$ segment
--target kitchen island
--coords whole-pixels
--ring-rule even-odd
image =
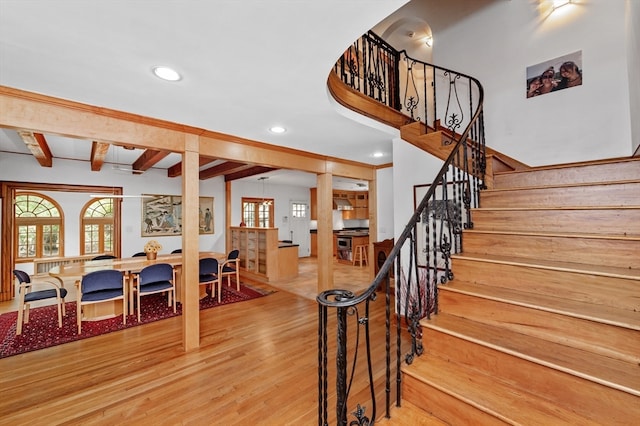
[[[368,247],[369,243],[369,235],[368,230],[341,230],[334,233],[335,249],[337,259],[339,263],[353,264],[353,257],[355,248],[359,245],[364,245]]]

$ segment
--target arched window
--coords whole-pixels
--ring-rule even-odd
[[[55,201],[44,195],[35,193],[22,192],[16,194],[15,209],[15,257],[18,262],[44,257],[52,257],[63,256],[63,221],[62,212],[59,206]]]
[[[80,234],[81,238],[80,245],[82,254],[114,254],[114,204],[112,198],[103,198],[101,199],[92,200],[81,210],[81,230]]]

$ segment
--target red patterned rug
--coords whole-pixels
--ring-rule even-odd
[[[122,324],[122,316],[98,321],[84,321],[82,325],[82,335],[77,335],[76,314],[76,302],[66,302],[66,314],[63,318],[63,326],[58,329],[57,310],[55,305],[31,309],[29,323],[23,325],[23,330],[21,336],[16,336],[17,312],[11,312],[0,315],[0,358],[7,357],[87,338],[176,316],[182,314],[182,306],[178,302],[176,314],[167,304],[166,295],[156,294],[143,297],[141,301],[141,321],[137,322],[137,314],[127,316],[126,324]],[[201,310],[223,305],[249,300],[264,296],[271,293],[241,284],[239,293],[234,287],[223,286],[221,303],[217,303],[217,298],[206,297],[199,302]]]

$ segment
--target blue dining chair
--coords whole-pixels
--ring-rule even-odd
[[[32,282],[29,274],[21,270],[14,270],[13,273],[19,284],[18,293],[19,291],[18,319],[17,317],[16,335],[22,334],[23,323],[29,323],[29,315],[30,303],[41,300],[51,299],[55,298],[57,303],[58,319],[58,326],[62,328],[62,317],[66,315],[64,298],[67,296],[67,290],[53,282],[46,281],[40,282]],[[35,291],[32,289],[35,285],[49,287],[45,289]]]
[[[214,258],[202,258],[199,262],[199,285],[211,285],[211,297],[214,297],[217,284],[218,302],[221,302],[221,282],[222,282],[220,273],[218,260]]]
[[[75,281],[78,289],[77,302],[77,318],[78,334],[81,334],[82,316],[82,307],[86,305],[118,300],[122,300],[123,320],[123,324],[126,324],[127,305],[125,296],[126,292],[126,278],[121,271],[106,269],[92,272],[87,274],[80,280]]]
[[[227,286],[230,287],[231,285],[231,277],[235,275],[236,285],[237,291],[240,291],[239,264],[239,250],[235,249],[230,251],[228,255],[226,260],[220,264],[221,276],[221,280],[224,280],[225,275],[227,278]]]
[[[90,260],[96,261],[94,260],[107,260],[116,259],[116,256],[112,255],[99,255],[94,257]]]
[[[136,284],[133,291],[137,293],[137,312],[138,322],[141,322],[141,308],[140,297],[147,295],[166,292],[168,297],[168,306],[173,306],[173,312],[176,313],[175,288],[175,270],[170,264],[160,263],[148,266],[142,269],[136,276]]]

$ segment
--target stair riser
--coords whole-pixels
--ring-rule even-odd
[[[521,187],[532,186],[552,185],[558,183],[568,184],[575,183],[632,180],[640,180],[640,161],[634,160],[611,163],[589,165],[585,166],[536,170],[526,171],[507,174],[499,174],[494,177],[494,182],[495,188]]]
[[[479,209],[471,211],[475,230],[481,231],[485,230],[521,232],[552,232],[561,231],[565,233],[580,233],[588,229],[589,234],[640,236],[640,208],[634,209],[629,208],[625,209],[579,210],[570,209],[552,210],[491,210]]]
[[[565,271],[533,268],[524,266],[471,260],[455,257],[452,260],[452,269],[456,280],[491,286],[501,287],[538,294],[551,295],[561,298],[640,312],[640,281],[621,278],[605,277]]]
[[[463,237],[463,253],[474,253],[501,256],[510,256],[528,259],[542,259],[546,260],[636,269],[640,269],[640,240],[591,238],[552,236],[542,236],[518,234],[496,234],[471,231],[465,231]]]
[[[484,191],[481,196],[481,207],[488,208],[545,207],[576,207],[599,206],[638,206],[640,202],[640,182],[628,183],[579,186],[521,189]]]
[[[485,324],[501,327],[523,334],[528,335],[622,360],[627,362],[640,363],[640,332],[615,326],[511,304],[459,293],[449,290],[441,285],[439,293],[439,308],[441,312],[455,315]]]
[[[637,397],[621,391],[569,374],[463,339],[427,327],[423,329],[423,340],[427,353],[483,372],[504,381],[511,383],[516,387],[536,395],[551,402],[561,401],[563,408],[573,411],[603,424],[631,424],[633,419],[640,418],[640,408],[637,404]],[[612,407],[626,407],[623,411]]]
[[[403,399],[408,401],[422,408],[429,413],[451,425],[466,425],[501,426],[507,424],[501,420],[482,411],[467,403],[425,383],[405,374],[403,375],[402,388]]]

